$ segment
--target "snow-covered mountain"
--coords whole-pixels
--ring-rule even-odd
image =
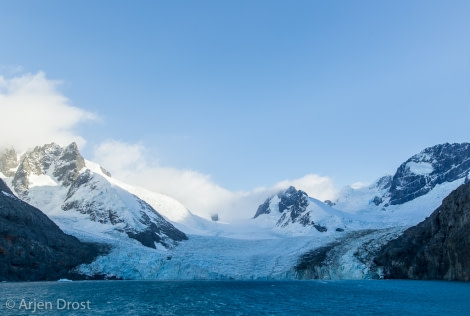
[[[179,242],[187,239],[186,235],[176,228],[144,200],[122,188],[119,181],[113,179],[105,169],[84,159],[78,150],[77,146],[74,142],[65,148],[53,143],[37,147],[21,156],[17,166],[13,167],[12,151],[7,151],[0,159],[10,163],[4,163],[3,171],[9,171],[11,187],[19,197],[42,210],[64,230],[69,233],[86,240],[104,239],[112,237],[119,238],[131,238],[150,248],[162,247],[169,248],[174,246]]]
[[[103,275],[113,278],[136,279],[225,279],[368,278],[382,277],[381,271],[372,262],[382,246],[425,218],[440,205],[443,198],[469,178],[470,144],[445,144],[428,148],[404,162],[394,175],[384,176],[368,187],[348,187],[343,189],[336,201],[324,203],[293,187],[269,197],[253,211],[254,217],[230,223],[209,221],[194,215],[180,203],[170,197],[126,184],[114,178],[102,167],[83,158],[74,143],[64,148],[53,144],[38,147],[20,156],[11,149],[0,153],[0,174],[19,197],[39,208],[65,231],[84,241],[102,242],[111,245],[110,252],[97,258],[94,262],[78,267],[75,272],[90,276]]]
[[[401,210],[411,213],[415,213],[421,209],[426,209],[426,214],[429,215],[429,210],[433,210],[439,206],[443,198],[460,185],[469,180],[470,164],[470,143],[452,144],[446,143],[427,148],[410,158],[400,165],[393,176],[389,175],[383,176],[370,186],[358,188],[347,187],[342,190],[338,198],[334,203],[334,207],[349,212],[354,212],[367,210],[372,211],[381,210],[391,213]]]
[[[440,184],[468,178],[470,169],[470,143],[454,144],[450,144],[446,143],[424,149],[421,153],[415,155],[402,164],[398,169],[391,181],[389,192],[389,201],[390,205],[396,205],[405,203],[426,194]]]
[[[316,199],[309,197],[306,193],[291,186],[287,189],[269,198],[262,204],[258,208],[254,216],[254,220],[268,224],[273,225],[277,228],[294,232],[305,233],[313,229],[321,233],[332,231],[343,232],[346,227],[344,220],[347,214],[334,209],[328,205]]]

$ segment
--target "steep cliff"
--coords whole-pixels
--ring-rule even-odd
[[[470,182],[454,190],[449,196],[444,199],[442,205],[433,212],[426,220],[407,230],[398,238],[389,242],[381,250],[374,261],[377,265],[383,268],[384,278],[419,279],[470,280]]]
[[[55,280],[65,277],[79,277],[70,274],[69,270],[82,263],[89,263],[104,250],[101,246],[83,243],[73,236],[67,235],[43,213],[34,207],[22,201],[15,196],[0,178],[0,281],[24,281]]]

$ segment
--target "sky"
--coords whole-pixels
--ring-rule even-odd
[[[393,174],[401,163],[424,148],[440,143],[470,141],[468,130],[470,113],[470,1],[279,1],[275,0],[177,1],[11,1],[0,1],[0,102],[2,146],[15,146],[21,150],[52,141],[64,144],[76,140],[84,157],[98,162],[123,180],[174,196],[192,209],[216,211],[223,205],[257,193],[259,200],[266,192],[293,184],[320,199],[333,198],[343,186],[354,183],[370,183],[384,174]]]

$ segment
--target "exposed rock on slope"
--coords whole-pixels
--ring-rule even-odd
[[[52,143],[39,147],[35,147],[33,151],[27,153],[22,159],[14,176],[12,183],[16,193],[23,199],[27,199],[29,186],[29,178],[32,174],[36,176],[47,175],[52,176],[58,180],[62,185],[67,186],[71,184],[79,175],[79,171],[85,166],[85,161],[79,152],[76,143],[72,143],[64,149],[56,144]]]
[[[400,166],[393,178],[390,190],[390,204],[402,204],[427,193],[437,185],[446,182],[450,182],[467,176],[470,169],[470,143],[454,144],[447,143],[427,148],[420,153],[412,157]]]
[[[364,210],[396,210],[402,205],[412,205],[408,202],[415,202],[431,194],[432,198],[427,200],[432,204],[419,206],[427,207],[432,210],[438,207],[443,198],[460,185],[470,180],[470,143],[446,143],[427,148],[407,160],[400,165],[393,176],[384,176],[368,187],[356,187],[350,186],[343,188],[338,197],[334,202],[336,208],[349,212],[354,212]],[[416,210],[416,204],[411,208]],[[422,199],[418,204],[426,200]]]
[[[162,217],[154,208],[144,201],[121,187],[118,181],[112,179],[110,173],[100,166],[84,160],[74,142],[65,148],[53,143],[37,147],[23,155],[12,180],[12,186],[19,197],[31,204],[41,209],[65,230],[74,234],[74,228],[87,225],[91,222],[102,224],[95,227],[91,233],[103,232],[120,234],[136,240],[148,247],[155,248],[160,245],[166,248],[170,248],[176,245],[179,241],[186,240],[187,236]]]
[[[167,248],[170,248],[180,241],[187,240],[187,236],[176,228],[162,217],[159,213],[143,200],[123,189],[110,183],[104,176],[87,169],[79,175],[77,179],[70,186],[64,201],[61,207],[64,212],[77,212],[88,215],[90,220],[102,224],[112,225],[115,230],[126,233],[129,237],[137,240],[145,246],[152,248],[156,248],[156,244],[160,244]]]
[[[292,186],[287,189],[269,198],[262,204],[258,208],[254,218],[267,217],[276,221],[275,226],[279,228],[296,230],[302,228],[314,228],[317,232],[338,231],[344,231],[344,226],[341,212],[332,208],[328,205],[320,201],[310,197],[303,190],[297,190]]]
[[[20,281],[55,280],[65,277],[74,277],[69,274],[69,270],[80,264],[91,262],[100,252],[99,248],[103,248],[96,245],[81,243],[77,238],[64,234],[61,229],[39,210],[15,197],[4,182],[0,178],[0,281]]]
[[[308,213],[305,213],[308,205],[308,197],[306,193],[291,186],[286,190],[277,194],[278,202],[276,206],[277,212],[282,214],[281,218],[277,221],[277,226],[284,227],[290,223],[298,222],[305,226],[311,224],[311,221]],[[269,214],[273,211],[270,206],[273,198],[269,198],[261,205],[260,205],[254,217],[255,218],[263,214]]]
[[[434,211],[431,216],[419,224],[405,231],[403,235],[385,245],[374,261],[383,268],[384,278],[425,279],[470,280],[470,182],[458,188],[445,198],[441,206]]]

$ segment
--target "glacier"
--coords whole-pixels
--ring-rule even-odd
[[[65,232],[87,242],[95,242],[109,245],[111,250],[91,263],[79,266],[75,271],[90,278],[97,276],[120,279],[185,280],[228,279],[247,280],[320,279],[369,279],[383,277],[380,268],[374,265],[373,258],[381,246],[400,235],[405,229],[422,221],[435,209],[450,192],[468,180],[467,159],[457,159],[453,156],[452,161],[461,161],[463,165],[437,163],[432,150],[427,149],[403,164],[394,176],[385,175],[369,186],[348,186],[342,189],[337,199],[324,203],[293,187],[267,198],[257,211],[253,209],[253,217],[226,222],[209,220],[195,215],[182,204],[169,196],[127,184],[113,177],[102,166],[82,158],[75,144],[63,148],[55,144],[49,144],[19,155],[15,161],[9,151],[8,162],[0,172],[0,176],[19,197],[39,208]],[[436,170],[441,170],[448,181],[434,181],[430,187],[423,181],[426,192],[403,203],[391,203],[395,191],[422,192],[415,185],[414,179],[441,179]],[[447,161],[442,150],[460,148],[455,146],[442,146],[437,149],[439,161]],[[396,179],[400,171],[404,177]],[[456,175],[449,178],[449,172]]]

